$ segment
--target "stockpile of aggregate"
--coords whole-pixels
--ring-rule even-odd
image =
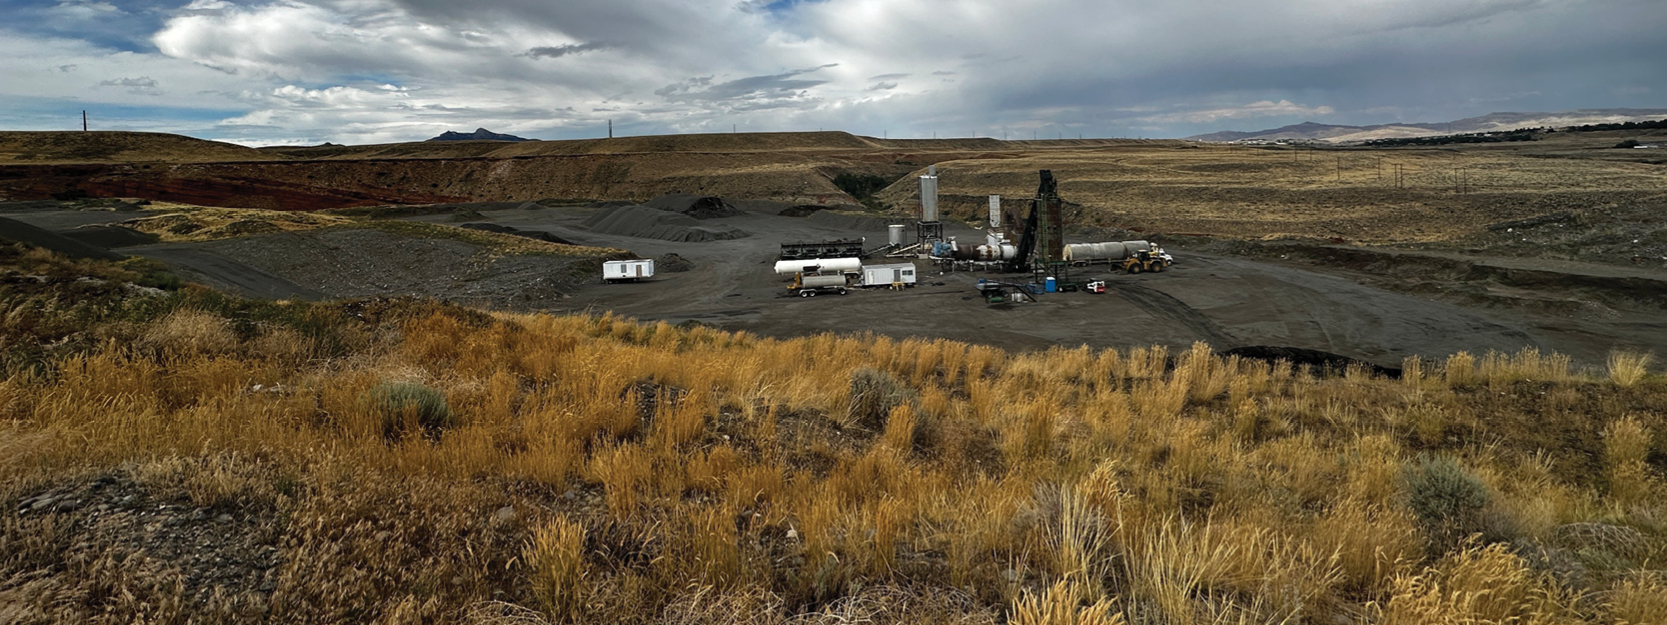
[[[645,206],[680,213],[696,219],[710,219],[741,215],[743,211],[719,197],[713,196],[700,196],[685,194],[667,194],[642,203]]]
[[[706,224],[686,214],[644,205],[616,207],[602,210],[584,221],[582,225],[593,232],[631,237],[655,239],[677,242],[702,242],[735,239],[750,236],[747,232],[732,227],[719,224]]]
[[[905,218],[899,217],[894,218],[874,217],[844,214],[823,210],[814,212],[804,219],[810,222],[831,228],[862,231],[886,231],[889,224],[908,223]]]

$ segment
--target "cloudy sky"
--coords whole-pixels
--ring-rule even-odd
[[[598,137],[612,119],[619,134],[831,130],[890,137],[1176,137],[1226,129],[1253,130],[1303,121],[1346,124],[1442,121],[1500,111],[1667,107],[1667,0],[435,0],[0,0],[0,130],[77,128],[84,108],[97,129],[156,130],[250,144],[371,143],[425,139],[445,130],[488,129],[542,139]]]

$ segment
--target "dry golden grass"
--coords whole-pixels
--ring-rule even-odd
[[[600,316],[490,315],[439,307],[373,321],[347,349],[326,356],[315,331],[276,320],[250,328],[189,307],[125,330],[131,344],[108,342],[0,380],[0,580],[30,574],[79,591],[53,605],[23,598],[49,620],[232,619],[259,604],[284,621],[665,622],[990,622],[999,614],[1021,623],[1416,622],[1487,623],[1636,622],[1662,601],[1660,544],[1667,535],[1659,463],[1664,388],[1646,381],[1623,387],[1536,352],[1455,358],[1397,381],[1355,372],[1325,378],[1277,364],[1220,357],[1203,344],[1175,355],[1163,349],[1008,352],[951,342],[832,336],[780,339]],[[28,496],[114,474],[190,508],[263,512],[280,554],[272,591],[229,590],[223,603],[191,604],[188,577],[69,567],[58,545],[81,542],[83,512],[18,513]],[[1405,472],[1429,453],[1452,458],[1487,496],[1473,536],[1449,553],[1412,509]],[[389,382],[418,384],[442,395],[451,416],[418,434],[389,439],[374,397]],[[854,374],[897,385],[873,428],[852,423]],[[1575,559],[1589,574],[1572,583],[1509,545]],[[96,590],[120,583],[134,599],[118,601]],[[91,548],[114,559],[116,543]]]
[[[491,254],[578,257],[622,256],[629,253],[625,250],[560,244],[507,234],[475,230],[442,224],[393,220],[359,220],[318,212],[206,207],[157,202],[152,204],[148,211],[162,213],[123,222],[129,227],[156,235],[165,242],[202,242],[278,232],[294,232],[332,228],[372,228],[408,237],[458,240],[483,247]]]
[[[1609,377],[1617,386],[1628,387],[1638,384],[1648,373],[1648,368],[1654,359],[1652,354],[1623,351],[1615,351],[1610,354],[1608,360]]]
[[[203,207],[173,204],[153,204],[150,210],[160,214],[129,220],[124,225],[159,236],[164,241],[173,242],[206,241],[275,232],[290,232],[351,225],[352,221],[346,218],[312,212],[253,209]]]
[[[1198,233],[1231,238],[1336,237],[1371,243],[1447,241],[1481,231],[1487,224],[1563,210],[1599,211],[1619,193],[1658,194],[1667,186],[1667,175],[1651,164],[1563,158],[1536,158],[1534,154],[1494,150],[1367,150],[1320,151],[1221,145],[1181,146],[1171,142],[1156,142],[991,150],[1009,158],[966,158],[938,161],[940,206],[946,215],[981,221],[985,196],[1000,193],[1014,212],[1036,193],[1038,169],[1053,170],[1062,197],[1083,209],[1067,217],[1075,224],[1113,226],[1162,233]],[[908,178],[879,194],[887,203],[918,210],[918,187]],[[1463,195],[1454,191],[1460,167],[1470,188]],[[1396,183],[1397,167],[1405,175]]]

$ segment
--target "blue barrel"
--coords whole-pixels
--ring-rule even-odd
[[[1057,292],[1057,288],[1056,279],[1053,277],[1047,277],[1045,281],[1045,292],[1049,293],[1053,293]]]

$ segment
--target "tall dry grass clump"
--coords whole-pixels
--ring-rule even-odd
[[[1607,369],[1610,380],[1618,386],[1625,388],[1637,385],[1648,373],[1648,367],[1654,360],[1653,354],[1620,350],[1610,352],[1607,362]]]
[[[556,518],[535,529],[522,551],[521,559],[528,569],[532,591],[548,615],[557,620],[571,620],[578,616],[583,605],[589,570],[585,558],[585,529],[578,524],[563,518]]]

